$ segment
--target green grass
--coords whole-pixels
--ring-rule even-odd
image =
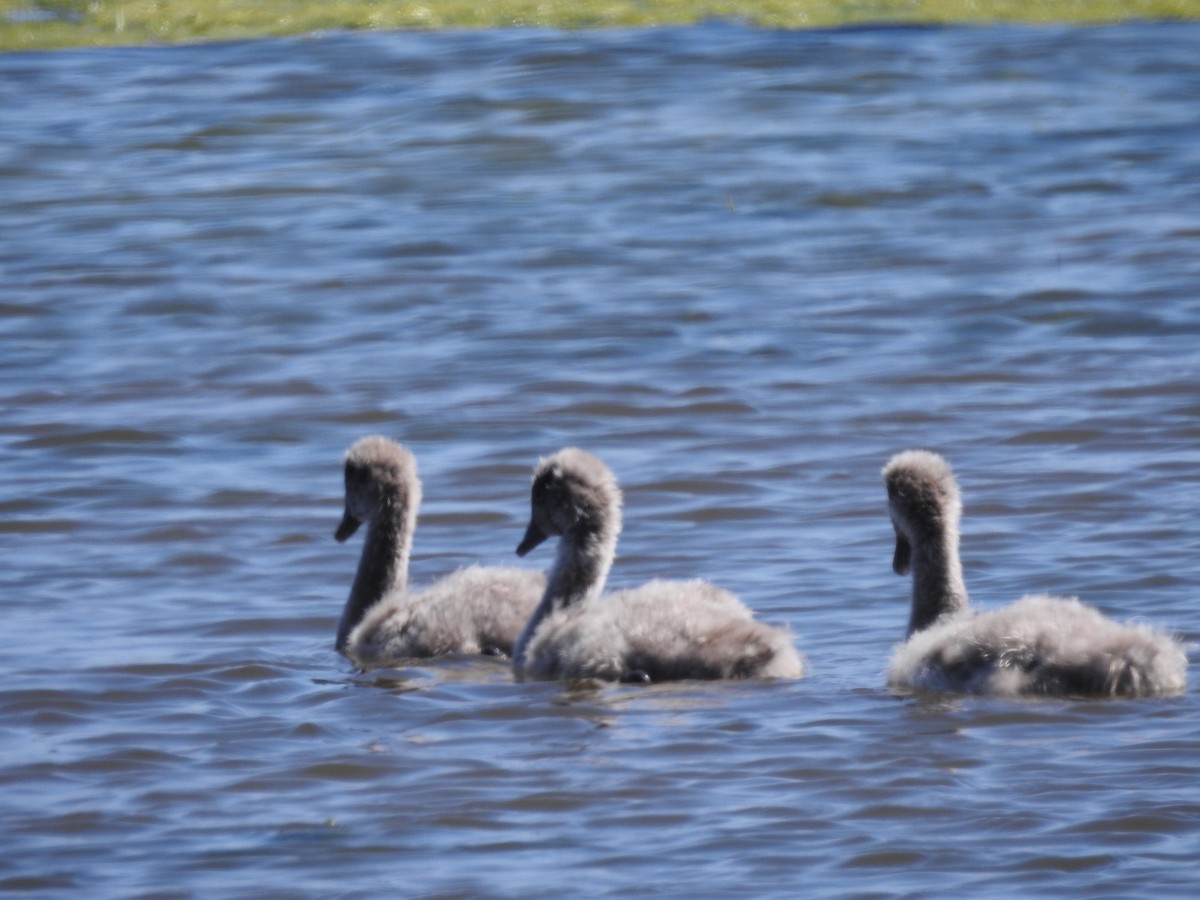
[[[629,27],[693,23],[718,17],[771,28],[810,28],[862,23],[940,23],[1055,22],[1088,24],[1134,20],[1200,19],[1200,0],[491,0],[222,0],[0,0],[0,50],[27,50],[82,46],[131,45],[236,39],[340,29],[406,29],[489,28],[523,26],[564,28]]]

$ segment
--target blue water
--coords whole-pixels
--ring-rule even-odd
[[[231,45],[0,55],[0,673],[0,890],[47,896],[926,896],[938,894],[1192,897],[1200,848],[1200,709],[1195,686],[1183,697],[1131,702],[1027,702],[897,694],[884,688],[885,662],[907,623],[908,584],[890,573],[892,542],[879,470],[893,452],[917,445],[940,450],[955,464],[965,499],[963,563],[974,605],[993,607],[1035,590],[1078,595],[1115,618],[1149,621],[1195,644],[1200,619],[1200,25],[1175,23],[1090,29],[872,30],[782,33],[715,25],[683,30],[336,35]],[[528,512],[528,474],[538,457],[571,443],[600,454],[622,479],[627,522],[610,585],[701,575],[735,591],[766,621],[790,626],[813,671],[803,682],[586,687],[513,682],[502,660],[454,659],[361,675],[331,649],[360,545],[331,539],[341,511],[341,453],[363,433],[399,438],[418,454],[425,491],[411,574],[420,585],[471,561],[510,564]]]

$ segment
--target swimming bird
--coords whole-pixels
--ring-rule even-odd
[[[1177,693],[1186,689],[1186,656],[1178,641],[1147,626],[1117,623],[1076,599],[1039,595],[1027,596],[1005,608],[977,613],[970,609],[959,556],[960,493],[951,468],[942,457],[929,451],[911,450],[892,457],[883,470],[896,541],[892,569],[901,576],[912,572],[912,606],[906,641],[895,650],[887,679],[892,686],[981,694],[1098,697],[1124,697]]]
[[[538,462],[533,475],[530,524],[516,552],[522,557],[552,535],[560,538],[545,593],[514,649],[513,660],[517,676],[640,682],[686,679],[761,677],[799,678],[805,669],[786,631],[755,621],[749,609],[732,593],[702,580],[676,581],[654,580],[641,587],[602,596],[621,528],[621,494],[614,475],[600,459],[580,449],[568,448]]]
[[[421,489],[415,456],[403,446],[382,436],[362,437],[350,447],[344,459],[345,511],[334,537],[343,543],[366,521],[367,531],[354,581],[337,628],[336,649],[364,668],[382,667],[407,658],[459,653],[508,654],[543,593],[546,577],[540,572],[512,567],[493,568],[474,565],[460,569],[418,593],[408,591],[408,566]]]

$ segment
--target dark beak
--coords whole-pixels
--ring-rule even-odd
[[[911,546],[907,538],[898,530],[896,530],[896,542],[894,556],[892,565],[894,572],[898,575],[907,575],[910,569],[911,553]]]
[[[353,535],[361,523],[359,519],[357,518],[347,509],[344,513],[343,517],[334,534],[335,538],[338,542],[343,542]]]
[[[524,537],[517,548],[516,552],[519,557],[523,557],[529,552],[547,539],[548,536],[532,519],[529,524]]]

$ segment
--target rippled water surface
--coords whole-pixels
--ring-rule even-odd
[[[895,450],[929,445],[952,459],[965,495],[963,562],[975,605],[993,607],[1034,589],[1077,594],[1118,619],[1143,618],[1197,642],[1200,624],[1200,26],[1178,24],[1094,29],[897,30],[773,34],[734,27],[595,33],[370,34],[231,45],[0,56],[0,578],[4,615],[0,649],[0,888],[34,894],[234,896],[963,895],[1193,896],[1200,850],[1200,711],[1195,684],[1184,697],[1134,702],[1024,702],[892,694],[883,685],[887,657],[906,625],[908,584],[890,573],[891,534],[878,470]],[[510,563],[528,511],[528,473],[539,456],[571,443],[601,454],[623,480],[627,522],[611,585],[699,574],[737,591],[765,620],[790,626],[813,668],[803,682],[587,687],[513,682],[502,660],[456,659],[360,675],[330,647],[361,543],[335,544],[344,448],[371,431],[401,439],[419,455],[425,491],[412,575],[421,584],[468,562]]]

